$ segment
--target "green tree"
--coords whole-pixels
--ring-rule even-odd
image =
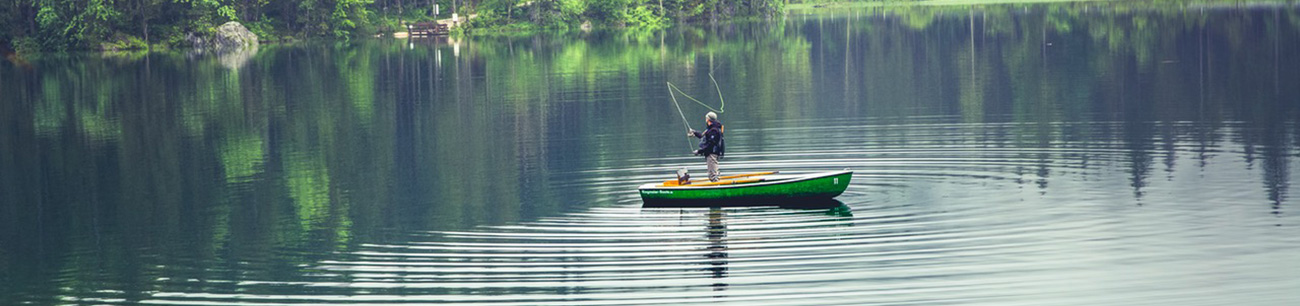
[[[87,46],[91,43],[98,42],[111,33],[111,22],[121,14],[110,5],[113,3],[102,0],[90,0],[86,1],[70,0],[38,0],[39,7],[36,18],[36,22],[39,28],[36,34],[43,39],[41,43],[48,48],[60,50]]]
[[[149,43],[149,22],[157,14],[165,0],[128,0],[119,2],[124,6],[123,10],[129,12],[133,16],[134,22],[140,25],[142,35],[145,43]]]

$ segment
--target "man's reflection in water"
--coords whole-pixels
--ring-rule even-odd
[[[714,207],[709,209],[708,218],[708,224],[706,232],[706,236],[709,241],[708,252],[705,257],[709,259],[711,267],[707,268],[712,274],[712,278],[717,279],[712,286],[714,291],[724,291],[728,285],[720,280],[726,277],[727,273],[727,258],[728,256],[726,243],[726,225],[724,221],[725,213],[721,208]]]

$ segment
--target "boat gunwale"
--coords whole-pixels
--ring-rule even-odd
[[[792,183],[796,183],[814,179],[836,176],[847,174],[852,174],[853,170],[839,170],[841,171],[823,172],[817,172],[801,175],[796,175],[787,179],[767,181],[766,180],[754,183],[736,184],[705,186],[692,186],[688,185],[678,186],[658,186],[658,183],[648,183],[643,185],[638,188],[639,191],[658,190],[699,190],[722,189],[735,188],[754,187]]]

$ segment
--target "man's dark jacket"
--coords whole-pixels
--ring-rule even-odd
[[[721,122],[717,120],[709,120],[708,130],[702,132],[694,131],[694,136],[701,139],[699,145],[699,149],[695,151],[695,155],[707,155],[714,154],[720,157],[724,155],[725,151],[725,143],[723,139],[723,126]]]

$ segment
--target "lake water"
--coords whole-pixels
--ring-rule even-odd
[[[1300,169],[1300,11],[1286,5],[1143,7],[1134,3],[943,7],[797,11],[776,21],[638,30],[453,40],[382,40],[261,46],[256,52],[216,55],[183,53],[50,55],[0,63],[0,304],[223,304],[227,305],[479,303],[545,305],[703,303],[757,304],[1234,305],[1300,305],[1300,222],[1292,174]],[[665,82],[719,108],[711,72],[724,95],[727,150],[722,172],[855,170],[852,184],[835,208],[642,208],[637,185],[670,178],[681,167],[703,172]],[[706,108],[677,96],[691,127],[701,129]]]

